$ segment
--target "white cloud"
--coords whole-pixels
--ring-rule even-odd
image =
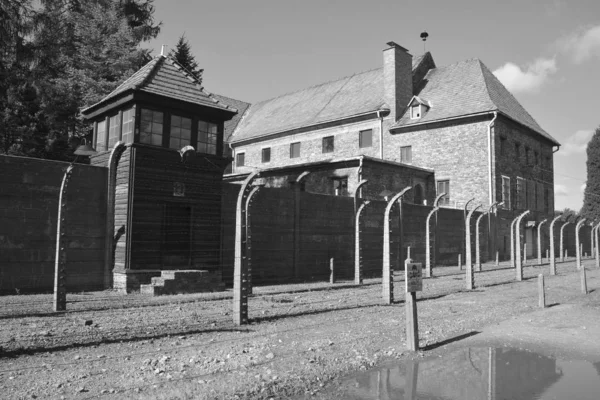
[[[556,154],[560,156],[566,156],[574,154],[584,153],[586,151],[587,145],[594,133],[594,130],[579,130],[565,140],[559,150]]]
[[[532,63],[528,65],[523,69],[512,62],[508,62],[493,72],[496,76],[507,88],[511,92],[537,92],[543,84],[548,80],[549,76],[557,72],[556,61],[554,58],[538,58]]]
[[[580,192],[583,193],[585,192],[586,184],[587,183],[585,183],[581,185],[580,188]]]
[[[592,26],[593,27],[582,28],[558,40],[558,46],[559,50],[569,56],[574,63],[579,64],[595,56],[600,58],[600,25]]]
[[[555,182],[554,189],[555,196],[566,196],[569,194],[567,189],[565,185],[556,183]]]

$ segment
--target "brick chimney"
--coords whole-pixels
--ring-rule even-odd
[[[412,80],[412,55],[408,53],[408,50],[393,42],[387,42],[389,47],[383,51],[384,98],[390,109],[390,116],[395,122],[399,119],[413,95]]]

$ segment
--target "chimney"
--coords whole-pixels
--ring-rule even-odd
[[[393,42],[387,42],[389,47],[383,51],[384,100],[390,108],[390,115],[394,122],[398,120],[404,111],[413,95],[412,78],[412,55],[408,53],[408,50]]]

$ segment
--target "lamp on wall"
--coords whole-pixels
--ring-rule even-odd
[[[85,138],[82,139],[82,144],[79,145],[73,153],[77,156],[88,156],[96,154],[96,150],[89,144]]]

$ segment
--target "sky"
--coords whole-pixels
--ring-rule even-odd
[[[207,91],[252,103],[360,72],[382,67],[382,51],[391,40],[407,48],[415,57],[423,53],[425,44],[439,67],[467,59],[478,58],[490,68],[541,126],[563,145],[554,157],[555,183],[555,209],[581,209],[586,178],[586,145],[600,123],[600,0],[425,0],[421,1],[383,0],[250,0],[155,0],[155,19],[162,22],[161,35],[146,45],[159,55],[162,44],[172,49],[182,34],[187,38],[197,61],[204,70],[203,83]],[[423,44],[419,36],[424,30],[430,34],[427,42]]]

